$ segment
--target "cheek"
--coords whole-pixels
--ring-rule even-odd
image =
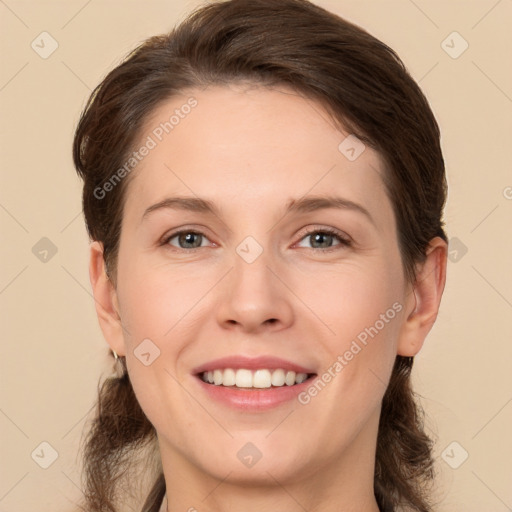
[[[143,269],[134,265],[126,268],[125,275],[121,275],[119,291],[121,315],[132,343],[136,343],[141,337],[153,338],[163,343],[165,339],[172,335],[173,330],[182,330],[187,324],[188,318],[193,317],[195,308],[211,286],[206,275],[196,277],[183,269],[170,272],[160,268]]]
[[[329,288],[316,289],[308,295],[308,304],[329,328],[327,335],[322,337],[325,345],[319,349],[325,350],[324,364],[325,380],[332,393],[332,400],[337,401],[336,396],[344,395],[346,407],[361,414],[363,410],[377,406],[385,390],[395,360],[398,337],[403,320],[403,293],[400,269],[396,269],[392,266],[387,267],[382,261],[376,264],[333,274],[325,281],[329,283]]]
[[[324,274],[318,273],[313,281],[307,286],[302,285],[302,295],[310,309],[329,327],[331,336],[325,338],[331,340],[334,347],[338,344],[355,338],[377,322],[379,330],[382,330],[384,320],[387,332],[391,323],[396,324],[397,310],[400,306],[392,307],[396,303],[400,303],[403,294],[400,273],[393,269],[392,265],[386,266],[384,262],[375,260],[372,265],[353,265],[334,270]]]

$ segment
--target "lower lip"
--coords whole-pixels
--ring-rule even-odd
[[[196,376],[196,380],[207,395],[213,399],[225,405],[238,409],[249,411],[264,411],[278,406],[282,404],[296,399],[297,395],[309,387],[316,376],[311,377],[302,383],[290,386],[256,389],[241,389],[234,387],[228,387],[220,385],[215,385],[204,382],[199,376]]]

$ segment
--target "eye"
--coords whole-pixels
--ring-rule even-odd
[[[301,241],[310,238],[313,245],[317,245],[320,247],[309,247],[315,251],[330,252],[338,248],[351,246],[351,240],[340,232],[331,228],[324,228],[320,229],[316,228],[308,231],[301,239]],[[189,250],[204,247],[203,242],[208,240],[206,236],[200,232],[192,230],[182,230],[165,237],[160,244],[170,246],[177,249]],[[171,243],[172,239],[177,239],[177,246]],[[334,240],[338,240],[338,244],[333,245]]]
[[[169,242],[174,239],[177,238],[178,249],[190,249],[201,248],[203,240],[207,240],[203,233],[191,230],[183,230],[172,234],[164,239],[162,242],[162,245],[170,245],[174,247],[177,247]]]
[[[351,240],[336,230],[329,228],[317,229],[319,228],[308,231],[301,241],[308,238],[312,240],[312,244],[318,244],[320,247],[310,247],[315,251],[319,250],[323,252],[329,252],[336,249],[336,247],[351,247]],[[332,243],[336,239],[340,242],[333,246]]]

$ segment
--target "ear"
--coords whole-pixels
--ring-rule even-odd
[[[427,335],[431,329],[437,317],[441,299],[444,290],[446,278],[447,252],[447,243],[439,237],[435,237],[430,241],[425,260],[417,269],[417,278],[412,290],[408,295],[406,302],[406,313],[407,317],[401,328],[397,348],[397,355],[412,357],[416,355],[420,350]]]
[[[109,345],[120,357],[126,355],[121,319],[119,313],[119,307],[116,289],[108,277],[106,273],[105,265],[103,255],[103,245],[97,241],[93,241],[90,247],[90,255],[89,274],[94,296],[96,310],[100,326],[105,339]]]

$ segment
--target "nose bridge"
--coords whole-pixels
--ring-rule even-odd
[[[266,261],[269,255],[270,249],[268,241],[262,241],[266,246],[264,249],[263,245],[254,237],[250,235],[244,238],[238,245],[236,248],[236,252],[240,258],[249,266],[256,262],[262,259]],[[266,257],[262,258],[261,257],[264,252]],[[261,235],[259,238],[261,239]]]
[[[242,240],[235,248],[235,254],[233,260],[234,268],[232,273],[230,286],[232,292],[242,298],[255,300],[258,296],[263,300],[271,301],[271,297],[278,293],[273,282],[275,278],[270,270],[275,259],[273,256],[268,237],[264,240],[262,235],[259,236],[261,243],[253,236],[249,235]]]
[[[251,235],[245,237],[235,248],[235,253],[232,260],[233,266],[232,270],[227,277],[224,290],[220,299],[219,322],[226,325],[235,323],[247,330],[253,330],[269,324],[286,324],[290,322],[292,317],[292,307],[287,289],[275,275],[277,260],[271,247],[270,238],[262,234],[260,238],[261,242]]]

